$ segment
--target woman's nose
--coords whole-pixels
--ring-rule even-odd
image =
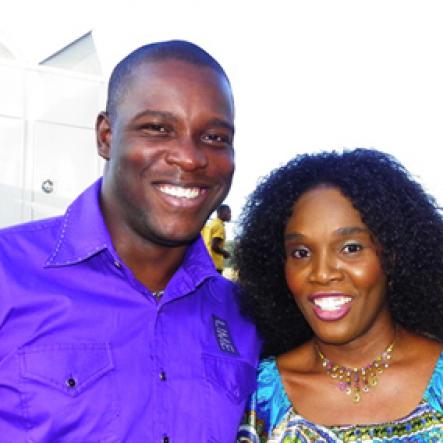
[[[310,275],[310,281],[322,284],[327,284],[332,281],[338,281],[342,279],[343,275],[342,271],[339,264],[337,257],[333,256],[329,253],[324,252],[312,260],[312,269]]]

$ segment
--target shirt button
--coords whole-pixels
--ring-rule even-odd
[[[119,263],[116,259],[114,262],[114,264],[117,268],[121,268],[121,266],[120,261]]]
[[[162,381],[166,381],[166,373],[163,371],[161,371],[159,375],[160,380]]]
[[[164,436],[162,440],[162,443],[170,443],[170,440],[168,436]]]
[[[71,377],[66,380],[66,385],[70,388],[74,388],[76,385],[77,384],[75,379],[72,377]]]

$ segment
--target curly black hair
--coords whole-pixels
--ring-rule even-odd
[[[359,148],[351,151],[299,155],[285,165],[276,169],[263,179],[246,203],[240,219],[240,229],[236,239],[235,260],[239,273],[239,284],[243,288],[241,300],[244,313],[254,320],[264,341],[263,356],[276,355],[287,351],[309,339],[312,335],[312,331],[299,310],[286,284],[284,273],[285,256],[284,247],[284,230],[295,203],[304,192],[320,184],[330,185],[339,189],[352,203],[375,238],[382,247],[381,262],[388,281],[387,293],[389,305],[394,321],[411,331],[443,341],[443,216],[436,203],[411,176],[406,169],[391,156],[376,150]]]

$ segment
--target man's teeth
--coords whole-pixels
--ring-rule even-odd
[[[345,297],[342,296],[338,297],[331,297],[317,298],[313,300],[314,304],[324,311],[334,311],[340,309],[343,305],[352,301],[352,297]]]
[[[200,188],[194,187],[191,188],[187,187],[188,188],[177,186],[173,186],[167,185],[169,186],[162,186],[160,187],[160,191],[166,194],[176,197],[181,198],[192,199],[198,197],[200,193]]]

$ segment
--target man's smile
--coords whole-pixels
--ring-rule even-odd
[[[199,187],[188,187],[173,185],[161,185],[157,188],[163,193],[175,197],[187,199],[195,199],[201,195],[204,190]]]

